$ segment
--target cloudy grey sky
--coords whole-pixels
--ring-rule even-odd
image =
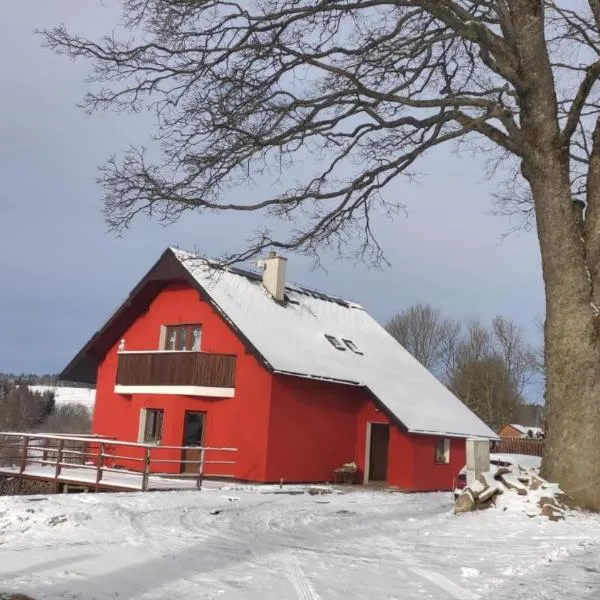
[[[239,248],[252,232],[245,218],[206,216],[189,218],[167,229],[148,222],[139,222],[121,239],[106,233],[101,213],[101,191],[95,183],[97,165],[129,144],[147,140],[152,122],[147,116],[97,115],[90,118],[75,106],[84,93],[85,64],[75,64],[42,48],[33,30],[64,22],[76,32],[97,36],[110,31],[118,21],[117,0],[33,0],[6,4],[0,26],[4,50],[0,58],[0,371],[54,372],[61,369],[118,304],[168,244],[194,248],[216,257],[232,247]],[[539,255],[534,234],[519,233],[501,241],[510,224],[505,219],[490,216],[491,194],[498,184],[484,180],[484,166],[472,156],[456,157],[448,150],[433,154],[419,167],[423,175],[417,185],[398,180],[386,193],[402,197],[408,207],[407,214],[398,214],[394,220],[378,219],[378,233],[391,267],[383,271],[325,258],[326,271],[312,270],[310,261],[302,257],[289,256],[289,279],[362,302],[381,323],[399,310],[419,300],[429,302],[456,318],[478,315],[487,320],[500,313],[517,321],[537,343],[534,319],[543,315],[543,298]],[[246,193],[242,188],[231,195]]]

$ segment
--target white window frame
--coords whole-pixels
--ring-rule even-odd
[[[434,462],[437,464],[450,464],[450,438],[437,438],[435,444],[435,449]],[[440,457],[438,453],[440,444],[443,444],[442,451],[441,460],[439,460]]]
[[[164,419],[165,413],[164,409],[156,408],[140,408],[140,414],[138,432],[138,443],[144,443],[160,445],[163,436],[164,428]],[[148,413],[151,411],[162,411],[161,436],[159,440],[153,441],[145,441],[145,434],[148,417]]]
[[[173,324],[162,324],[161,327],[159,337],[159,350],[173,352],[202,352],[202,330],[203,328],[202,323],[175,323]],[[176,329],[179,328],[191,328],[191,331],[198,329],[198,349],[175,349],[167,348],[168,342],[168,333],[170,329]],[[176,340],[177,338],[177,332],[176,334]]]

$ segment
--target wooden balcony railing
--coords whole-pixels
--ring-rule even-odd
[[[116,380],[116,384],[120,386],[189,386],[223,388],[234,388],[235,380],[235,367],[236,357],[231,355],[196,352],[154,351],[156,352],[120,352],[118,356],[118,364]]]

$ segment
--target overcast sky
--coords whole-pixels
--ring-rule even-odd
[[[208,255],[219,256],[232,247],[239,249],[252,232],[245,218],[228,216],[191,217],[167,229],[148,222],[138,222],[122,239],[106,233],[101,212],[101,191],[95,182],[97,166],[130,143],[146,141],[153,123],[148,116],[86,115],[76,106],[85,90],[86,67],[44,50],[33,30],[65,22],[72,30],[94,36],[109,32],[117,23],[118,11],[113,0],[33,0],[5,4],[0,30],[4,50],[0,60],[0,371],[59,372],[118,304],[168,245],[195,248]],[[328,272],[312,270],[309,259],[289,255],[288,272],[291,280],[362,302],[381,323],[393,314],[417,301],[428,302],[454,317],[479,316],[486,321],[499,313],[513,319],[526,330],[531,341],[539,342],[533,320],[543,315],[543,293],[537,241],[533,233],[520,233],[501,239],[511,226],[504,218],[490,216],[492,194],[498,183],[485,181],[483,166],[472,156],[457,157],[445,149],[429,156],[419,169],[423,173],[417,185],[398,180],[386,193],[402,197],[408,207],[407,214],[398,214],[394,220],[378,219],[378,233],[391,267],[383,271],[326,258],[324,265]],[[242,189],[230,192],[231,199],[246,192]]]

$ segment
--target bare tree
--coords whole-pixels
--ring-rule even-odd
[[[27,385],[22,383],[18,385],[8,380],[0,380],[0,430],[11,431],[28,431],[42,423],[52,412],[55,406],[54,396],[52,392],[41,393],[30,391]]]
[[[91,428],[91,414],[89,409],[83,404],[74,403],[70,404],[59,405],[38,428],[40,431],[52,433],[86,434],[90,432]]]
[[[517,394],[522,395],[527,384],[532,382],[533,378],[541,373],[544,366],[540,364],[537,350],[525,341],[521,329],[513,322],[502,317],[496,317],[492,323],[492,329],[497,350],[508,373],[516,388]]]
[[[406,310],[393,316],[386,325],[387,331],[422,364],[436,374],[442,374],[449,360],[446,353],[454,347],[451,341],[455,340],[460,330],[460,325],[448,319],[442,318],[440,311],[427,304],[419,303],[410,307]]]
[[[490,330],[477,321],[471,321],[466,327],[465,334],[457,345],[452,369],[448,375],[448,387],[491,427],[495,430],[508,423],[515,421],[524,402],[523,392],[525,387],[535,372],[536,365],[533,359],[534,352],[524,339],[521,331],[513,322],[500,317],[495,317]]]
[[[450,382],[450,389],[485,422],[497,432],[502,425],[516,421],[522,401],[517,391],[514,380],[510,376],[501,358],[492,355],[460,363]]]
[[[600,110],[597,81],[600,74],[600,0],[412,0],[123,0],[124,32],[95,41],[71,34],[61,27],[44,32],[46,46],[72,57],[92,60],[92,87],[84,102],[89,111],[152,109],[156,116],[156,158],[137,146],[102,167],[106,218],[110,228],[122,231],[141,213],[170,223],[189,211],[260,211],[285,219],[289,226],[280,237],[265,229],[232,259],[249,257],[269,247],[315,252],[327,245],[342,248],[348,241],[363,258],[380,261],[383,253],[372,231],[372,211],[397,209],[401,201],[382,192],[391,180],[409,172],[421,156],[440,145],[465,141],[483,149],[497,148],[499,156],[515,163],[533,203],[546,292],[545,340],[547,435],[543,471],[585,506],[600,508],[600,448],[595,439],[600,426],[600,335]],[[297,160],[315,159],[299,173],[305,177],[261,200],[229,201],[227,191],[263,175],[275,180]]]
[[[12,379],[0,376],[0,431],[42,431],[54,433],[89,433],[91,425],[91,415],[89,409],[81,404],[56,405],[54,392],[50,391],[40,392],[30,390],[29,386],[22,382],[18,384]]]
[[[540,370],[535,349],[524,339],[522,331],[514,322],[502,317],[496,317],[489,328],[476,319],[463,323],[443,317],[441,311],[430,306],[419,303],[393,316],[386,326],[389,333],[431,371],[483,420],[495,430],[508,423],[518,421],[518,417],[523,414],[531,415],[534,408],[526,409],[524,392],[527,385]]]

